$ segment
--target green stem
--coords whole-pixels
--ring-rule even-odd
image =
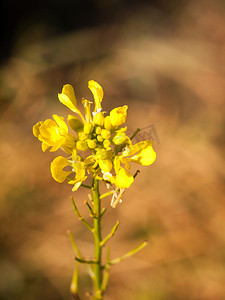
[[[95,275],[94,280],[94,284],[95,294],[94,299],[99,300],[103,299],[101,287],[102,281],[102,248],[100,244],[102,239],[101,236],[101,202],[99,192],[99,181],[95,178],[93,178],[93,211],[95,216],[94,221],[94,255],[95,262],[96,262],[93,269]]]
[[[73,207],[77,215],[79,220],[84,223],[85,226],[91,231],[93,231],[93,229],[91,225],[85,220],[78,210],[78,209],[72,196],[71,198],[71,202],[72,200]]]
[[[81,186],[88,189],[92,189],[92,187],[88,185],[82,184],[81,185]]]
[[[118,220],[116,223],[109,234],[105,237],[105,239],[101,241],[100,246],[103,247],[108,240],[114,235],[119,225],[119,224]]]
[[[114,190],[112,190],[108,192],[101,195],[100,198],[101,199],[102,199],[114,193]]]
[[[133,135],[129,138],[132,140],[141,130],[140,128],[137,128]]]
[[[139,246],[129,252],[124,255],[120,257],[110,261],[110,265],[113,265],[118,263],[125,259],[130,257],[132,256],[146,246],[147,246],[147,242],[146,241],[144,242]]]

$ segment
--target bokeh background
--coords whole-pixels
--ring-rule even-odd
[[[103,203],[107,210],[104,220],[103,233],[107,233],[116,221],[120,219],[120,225],[116,235],[110,243],[113,257],[122,255],[145,240],[149,242],[148,246],[132,258],[113,267],[105,299],[176,300],[225,300],[225,138],[225,0],[140,1],[98,0],[81,1],[75,0],[53,1],[49,0],[36,2],[5,0],[2,4],[2,20],[0,80],[0,165],[0,227],[0,300],[32,300],[41,299],[70,300],[69,286],[74,264],[74,255],[66,230],[71,230],[84,254],[90,257],[92,252],[91,236],[75,216],[70,200],[72,193],[70,185],[57,183],[50,177],[50,163],[58,153],[41,152],[40,142],[32,136],[32,125],[56,113],[65,117],[69,112],[57,99],[57,94],[65,83],[74,84],[78,101],[83,97],[91,99],[91,94],[87,87],[88,80],[93,79],[102,85],[105,92],[103,106],[106,111],[125,104],[129,105],[127,124],[131,133],[138,127],[144,128],[154,124],[159,140],[154,140],[154,148],[157,153],[157,161],[150,167],[143,167],[133,186],[125,193],[122,204],[113,209],[109,205],[110,199],[105,199]],[[80,189],[73,195],[82,213],[88,217],[88,213],[82,202],[87,199],[86,191]],[[87,275],[81,272],[81,299],[87,299],[85,292],[91,288]],[[145,135],[153,134],[147,129],[142,129]]]

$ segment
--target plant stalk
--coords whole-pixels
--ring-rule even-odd
[[[95,178],[93,178],[93,202],[94,224],[94,228],[93,232],[94,238],[94,257],[96,262],[93,269],[94,273],[94,284],[95,294],[94,299],[99,300],[103,299],[102,290],[101,291],[102,279],[102,250],[101,243],[102,239],[101,234],[101,202],[99,192],[99,181]]]

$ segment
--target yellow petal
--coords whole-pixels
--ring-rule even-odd
[[[64,118],[55,114],[54,113],[53,118],[59,127],[60,130],[63,134],[68,133],[68,128],[64,120]]]
[[[65,139],[63,136],[62,138],[56,141],[52,147],[50,151],[50,152],[54,152],[58,150],[63,144],[65,140]]]
[[[111,171],[113,165],[112,164],[111,160],[107,159],[102,159],[104,160],[99,160],[99,167],[100,167],[102,171],[107,173]]]
[[[59,93],[58,96],[59,101],[66,106],[71,110],[76,113],[80,116],[83,122],[85,122],[84,118],[77,106],[77,102],[74,91],[73,87],[69,84],[67,84],[63,86],[62,93]]]
[[[75,89],[71,86],[73,85],[67,84],[65,85],[64,85],[62,90],[62,94],[66,95],[74,105],[76,108],[77,106],[77,102],[74,90]]]
[[[91,91],[94,97],[95,103],[95,111],[94,109],[95,113],[98,109],[101,109],[101,104],[103,97],[103,90],[101,86],[96,82],[94,80],[90,80],[88,83],[88,87]]]
[[[50,146],[50,145],[44,142],[42,142],[42,151],[45,152]]]
[[[135,154],[136,153],[137,153],[150,146],[152,146],[153,142],[148,140],[146,140],[144,141],[138,142],[137,144],[133,145],[130,147],[125,148],[125,149],[122,154],[122,155],[126,157],[126,156],[130,156]]]
[[[128,171],[123,168],[122,167],[119,171],[119,172],[116,177],[115,184],[115,185],[121,189],[125,188],[129,188],[132,183],[133,183],[134,179],[134,178]]]
[[[58,98],[60,102],[66,106],[72,111],[76,113],[79,113],[79,111],[77,107],[75,106],[67,95],[60,93],[62,94],[58,94]]]
[[[63,170],[65,167],[69,165],[68,161],[65,157],[59,156],[52,161],[51,166],[51,172],[52,176],[57,182],[62,183],[66,178],[72,171],[68,172]]]
[[[39,122],[35,125],[33,127],[33,135],[36,137],[38,137],[40,133],[40,126],[45,122],[41,121]]]
[[[72,129],[76,132],[82,131],[83,129],[84,124],[82,122],[78,117],[72,115],[68,115],[68,119],[67,120],[70,127]]]
[[[94,169],[98,164],[98,162],[96,158],[96,156],[92,155],[88,156],[84,161],[84,162],[89,169],[90,167]]]
[[[62,93],[58,94],[59,101],[63,104],[65,105],[74,112],[78,113],[77,101],[75,95],[73,87],[69,84],[67,84],[63,86]]]
[[[50,119],[48,119],[40,126],[39,131],[40,129],[39,139],[48,140],[49,144],[52,144],[57,140],[61,138],[61,136],[59,132],[57,124],[52,120]]]
[[[82,183],[82,182],[86,180],[87,176],[86,175],[83,179],[82,177],[82,180],[72,180],[67,183],[72,184],[75,186],[72,188],[72,191],[76,191],[80,186]]]
[[[154,162],[156,158],[156,154],[152,147],[153,146],[149,146],[142,150],[141,150],[139,154],[135,155],[130,158],[124,159],[124,161],[129,162],[133,162],[146,166],[150,165]]]
[[[73,167],[76,173],[75,179],[78,180],[80,180],[85,177],[86,169],[86,167],[84,163],[80,161],[76,161],[73,165]]]

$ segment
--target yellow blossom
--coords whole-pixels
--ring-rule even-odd
[[[63,117],[60,117],[56,115],[53,115],[54,122],[52,119],[48,119],[45,121],[38,122],[33,128],[33,133],[42,143],[42,149],[44,152],[50,147],[52,147],[50,151],[53,152],[57,150],[62,146],[65,144],[68,133],[68,128],[65,122]]]
[[[59,156],[52,161],[51,166],[51,172],[52,176],[57,182],[62,183],[72,171],[65,171],[63,170],[66,166],[70,165],[69,164],[68,160],[65,157]]]
[[[156,154],[152,147],[152,141],[142,141],[133,145],[131,140],[126,134],[127,127],[119,127],[126,122],[128,105],[113,109],[106,117],[102,111],[101,104],[103,97],[103,88],[96,82],[92,80],[88,82],[88,86],[93,95],[95,103],[94,111],[91,114],[91,106],[92,102],[83,98],[82,102],[84,109],[85,119],[78,108],[76,99],[73,87],[68,84],[63,86],[62,93],[58,94],[59,100],[71,110],[79,116],[69,115],[67,121],[71,129],[75,132],[75,136],[69,133],[64,118],[57,115],[53,115],[53,120],[49,119],[37,123],[33,128],[33,133],[42,143],[43,152],[51,146],[51,151],[55,151],[60,148],[70,155],[67,157],[59,156],[55,158],[51,164],[51,172],[54,179],[61,183],[67,178],[69,184],[73,185],[73,191],[77,190],[86,179],[89,174],[108,183],[114,188],[114,192],[112,200],[112,206],[115,207],[117,203],[121,201],[121,196],[128,187],[134,182],[134,178],[130,171],[131,163],[135,163],[146,166],[152,164],[156,158]]]
[[[86,164],[85,166],[84,162],[78,161],[74,161],[72,165],[76,175],[75,174],[75,179],[68,182],[69,184],[73,184],[74,186],[72,190],[75,191],[79,188],[83,181],[85,181],[87,177],[85,174],[86,172]]]

